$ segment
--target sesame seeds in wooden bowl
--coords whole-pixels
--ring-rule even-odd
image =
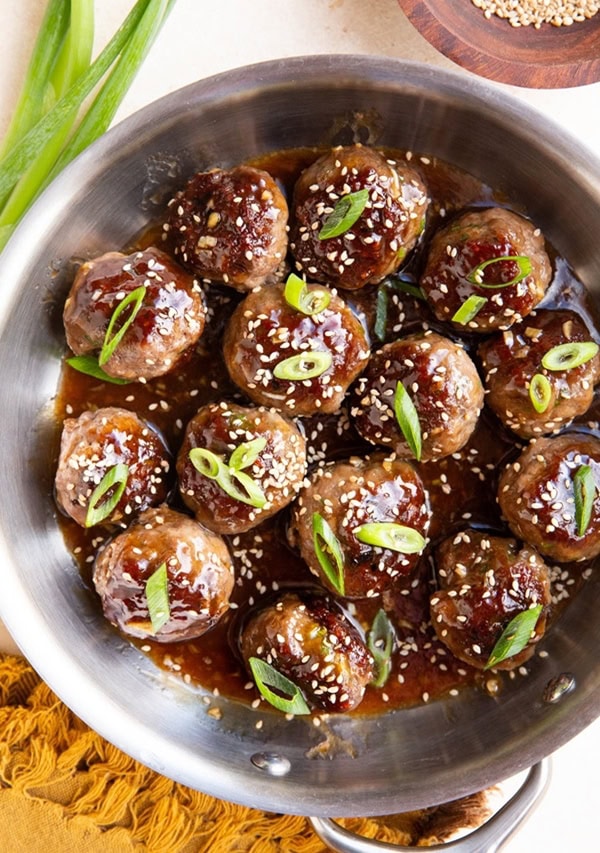
[[[505,0],[478,0],[477,6],[472,0],[399,0],[399,4],[411,22],[432,45],[447,57],[469,71],[496,81],[532,88],[564,88],[589,84],[600,80],[600,6],[595,0],[519,0],[518,4]],[[545,11],[555,7],[554,23],[542,22]],[[511,16],[501,18],[498,13]]]

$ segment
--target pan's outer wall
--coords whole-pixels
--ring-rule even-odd
[[[192,85],[141,110],[97,142],[57,179],[26,218],[3,255],[0,349],[0,442],[2,583],[1,616],[29,660],[67,705],[108,740],[161,773],[218,797],[271,811],[323,816],[382,814],[430,805],[470,793],[528,767],[573,736],[597,716],[600,696],[600,579],[597,572],[545,641],[550,657],[534,661],[530,677],[512,683],[498,700],[468,690],[461,697],[371,719],[352,717],[332,719],[330,734],[352,748],[354,758],[341,748],[332,760],[307,757],[307,751],[323,739],[325,731],[300,718],[293,721],[218,700],[224,714],[220,721],[208,716],[198,693],[171,680],[120,638],[103,619],[93,595],[84,587],[58,533],[52,499],[52,398],[57,385],[63,348],[59,309],[67,289],[71,257],[88,257],[119,246],[158,214],[165,193],[195,169],[225,165],[274,149],[348,141],[351,132],[369,143],[409,149],[455,162],[523,206],[593,291],[600,280],[600,165],[579,145],[546,120],[483,83],[416,64],[340,55],[277,61],[230,72]],[[547,680],[565,670],[575,674],[577,688],[552,706],[541,700]],[[261,751],[289,759],[289,773],[277,777],[255,767],[250,758]]]

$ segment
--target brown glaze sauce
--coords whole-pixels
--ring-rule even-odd
[[[436,638],[429,622],[429,596],[435,587],[430,552],[443,537],[472,524],[500,534],[509,533],[495,501],[499,471],[524,446],[485,407],[477,428],[467,446],[459,454],[434,462],[415,464],[430,495],[432,514],[429,547],[412,577],[400,578],[393,594],[354,602],[346,609],[366,631],[382,605],[396,624],[398,641],[390,677],[382,688],[369,687],[357,713],[377,713],[434,699],[476,683],[493,693],[501,689],[501,679],[518,674],[483,674],[456,659]],[[205,689],[248,702],[259,697],[236,652],[236,636],[245,614],[277,590],[316,583],[305,564],[286,542],[286,529],[290,511],[286,510],[245,534],[226,537],[235,562],[236,580],[232,607],[215,627],[197,640],[169,644],[146,641],[137,643],[158,665]],[[185,426],[201,405],[226,398],[248,404],[230,380],[223,360],[221,343],[224,324],[242,297],[231,289],[212,284],[206,292],[209,311],[206,329],[194,352],[173,372],[143,384],[115,385],[101,382],[65,366],[56,402],[56,421],[102,406],[122,406],[132,410],[159,429],[175,457],[182,441]],[[422,172],[432,198],[426,231],[402,270],[402,278],[417,283],[423,261],[423,250],[435,229],[460,209],[492,205],[509,206],[508,201],[463,171],[432,158],[413,156],[411,162]],[[345,405],[339,415],[322,415],[297,419],[306,435],[310,471],[318,461],[372,453],[377,449],[362,442],[350,424]],[[410,295],[389,291],[385,343],[426,326],[457,340],[455,331],[438,323],[427,306]],[[548,247],[553,266],[554,279],[543,303],[544,307],[569,307],[581,314],[593,328],[591,301],[566,262]],[[77,561],[86,584],[93,590],[91,574],[97,548],[112,535],[106,528],[83,529],[64,516],[58,517],[67,546]],[[323,152],[316,150],[281,151],[252,162],[275,176],[289,198],[298,173]],[[341,294],[367,322],[374,348],[384,342],[373,335],[378,287],[373,285],[361,291]],[[586,563],[575,566],[562,565],[554,570],[555,610],[574,595]],[[126,244],[125,251],[160,244],[160,225],[153,225],[141,236]],[[577,428],[596,432],[600,409],[597,400]],[[465,335],[462,339],[472,356],[481,337]],[[185,512],[174,482],[169,504]]]

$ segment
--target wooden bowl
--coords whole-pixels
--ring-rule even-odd
[[[437,50],[464,68],[477,74],[500,82],[533,88],[567,88],[600,81],[600,13],[584,22],[576,22],[569,26],[555,26],[545,23],[538,30],[532,26],[514,27],[506,20],[493,15],[488,20],[482,11],[467,0],[399,0],[399,4],[413,25]]]

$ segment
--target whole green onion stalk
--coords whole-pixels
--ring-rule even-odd
[[[95,60],[91,61],[94,32],[94,0],[50,0],[35,44],[21,94],[5,137],[0,146],[0,250],[4,247],[20,218],[43,189],[70,161],[107,130],[119,106],[176,0],[137,0],[121,26]],[[83,109],[82,104],[99,85],[97,94],[89,106]]]

